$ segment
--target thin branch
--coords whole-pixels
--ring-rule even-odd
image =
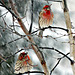
[[[47,27],[38,29],[38,30],[32,32],[31,34],[38,32],[40,30],[44,31],[44,30],[49,28],[52,29],[50,28],[56,29],[60,29],[65,31],[68,32],[68,29],[63,28],[59,27],[55,27],[49,26]]]
[[[41,49],[48,49],[53,50],[59,53],[60,54],[65,56],[71,63],[72,65],[73,63],[74,65],[75,61],[68,57],[67,55],[60,51],[54,48],[44,47],[38,47]]]
[[[4,13],[5,14],[0,15],[0,17],[2,17],[8,13],[8,11]]]
[[[0,54],[0,58],[4,61],[7,61],[1,56]]]
[[[5,25],[5,28],[7,26],[9,30],[10,28],[11,32],[15,33],[16,35],[23,36],[21,34],[16,31],[16,30],[9,27],[3,17],[2,16],[3,20],[3,21]],[[13,23],[13,25],[14,25],[14,24]],[[14,30],[14,31],[13,32],[13,30]]]
[[[18,31],[12,32],[14,33],[20,36],[20,37],[11,41],[6,43],[3,45],[1,46],[5,46],[6,45],[14,42],[24,38],[24,37],[29,36],[35,36],[32,34],[37,32],[37,30],[33,32],[32,31],[31,35],[30,34],[28,35],[22,35],[17,32]],[[50,37],[57,41],[56,39],[62,37],[67,36],[69,35],[65,35],[61,36],[54,38],[51,36],[42,36],[47,38]],[[38,36],[37,34],[36,36]]]
[[[18,18],[7,6],[3,3],[0,1],[0,2],[4,8],[5,7],[15,18]]]
[[[18,38],[7,43],[6,43],[3,45],[1,46],[4,46],[8,44],[12,43],[23,38],[24,37],[19,37],[21,38]]]
[[[10,58],[19,52],[25,49],[22,49],[20,50],[14,54],[7,57],[6,56],[5,60],[8,61],[6,60]],[[1,65],[1,63],[5,62],[3,59],[0,63]]]
[[[52,74],[52,73],[58,65],[60,63],[61,59],[59,59],[55,66],[53,68],[50,72],[50,75]]]
[[[22,49],[19,50],[13,54],[6,57],[5,58],[6,61],[4,61],[4,60],[0,62],[0,64],[7,61],[7,59],[8,59],[14,56],[18,53],[22,51],[23,50],[32,49],[29,47],[24,47],[26,48]]]
[[[58,62],[56,64],[50,72],[50,75],[52,74],[52,73],[56,68],[59,64],[61,60],[62,59],[66,56],[62,56],[64,57],[58,58]],[[66,55],[70,54],[71,53],[67,53]]]
[[[29,74],[33,73],[42,74],[47,75],[43,72],[39,71],[28,71],[28,72],[17,74],[15,75],[25,74]]]
[[[58,58],[58,60],[64,58],[65,56]],[[66,54],[67,55],[71,54],[70,53],[70,52]]]
[[[31,8],[32,6],[31,13],[31,24],[30,27],[29,32],[30,34],[32,30],[33,20],[33,0],[31,0]]]

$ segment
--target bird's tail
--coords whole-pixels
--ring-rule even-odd
[[[39,37],[43,38],[43,30],[40,30],[39,35]]]

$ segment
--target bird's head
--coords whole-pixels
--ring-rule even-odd
[[[51,5],[46,5],[44,6],[42,11],[43,13],[43,17],[49,19],[50,19],[50,18],[52,14],[51,7],[52,3]]]
[[[43,8],[43,10],[48,11],[52,10],[50,9],[52,4],[50,5],[45,5]]]
[[[25,59],[25,58],[27,55],[27,53],[23,52],[20,54],[18,59],[20,60]]]

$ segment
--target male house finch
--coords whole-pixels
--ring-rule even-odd
[[[53,22],[53,18],[54,16],[52,11],[51,10],[51,5],[45,5],[39,15],[39,28],[44,28],[50,26]],[[39,33],[39,36],[42,37],[43,33],[42,29]]]
[[[27,56],[27,53],[23,52],[22,52],[18,57],[18,58],[15,65],[15,72],[13,73],[20,74],[18,73],[23,73],[29,71],[32,67],[32,62],[28,54]]]

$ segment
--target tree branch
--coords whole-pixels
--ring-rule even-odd
[[[60,63],[61,59],[59,59],[55,66],[53,68],[50,72],[50,75],[52,74],[52,73],[58,65]]]
[[[47,75],[43,72],[37,71],[28,71],[28,72],[17,74],[16,75],[28,74],[34,73],[41,74]]]
[[[62,58],[66,57],[64,56],[60,58],[58,58],[58,62],[56,64],[50,72],[50,75],[52,74],[52,73],[59,64]],[[68,55],[70,53],[65,54]]]
[[[54,48],[44,47],[38,47],[41,49],[48,49],[53,50],[64,56],[69,60],[70,60],[71,64],[74,64],[75,63],[74,60],[73,60],[67,56],[67,55],[60,51]]]
[[[52,29],[52,28],[55,29],[60,29],[65,31],[68,32],[68,29],[63,28],[59,27],[55,27],[49,26],[47,27],[38,29],[38,30],[32,32],[31,34],[38,32],[40,30],[44,31],[44,30],[49,28]]]
[[[71,22],[69,14],[69,10],[68,9],[66,0],[63,0],[63,8],[65,20],[68,31],[69,29],[68,35],[69,33],[70,44],[71,42],[70,47],[70,53],[72,57],[73,55],[74,57],[75,53],[73,53],[73,50],[74,48],[73,45],[74,47],[73,43],[74,43],[73,37],[71,33],[72,33],[71,29],[72,27],[71,26]]]
[[[30,34],[32,30],[33,18],[33,0],[31,0],[31,8],[32,6],[31,13],[31,24],[30,27],[29,32]]]
[[[18,17],[18,18],[14,16],[17,20],[25,34],[28,35],[29,35],[29,33],[21,19],[16,9],[15,8],[14,4],[13,4],[12,0],[9,0],[9,2],[13,11]],[[38,57],[43,68],[45,73],[47,74],[45,75],[49,75],[49,72],[45,61],[44,59],[44,63],[41,63],[43,58],[44,57],[42,57],[40,52],[38,52],[38,48],[36,46],[32,45],[32,47],[37,56]],[[32,37],[31,36],[27,36],[30,41],[35,44],[35,43]]]
[[[68,34],[71,34],[69,36],[70,44],[70,54],[74,59],[75,61],[75,55],[74,44],[73,35],[70,33],[72,33],[71,27],[72,29],[71,25],[72,27],[71,22],[69,14],[69,11],[67,5],[67,1],[65,0],[63,0],[62,5],[63,3],[63,9],[65,20],[68,31],[69,30]],[[75,75],[75,71],[74,62],[72,65],[71,63],[73,71],[73,75]]]

